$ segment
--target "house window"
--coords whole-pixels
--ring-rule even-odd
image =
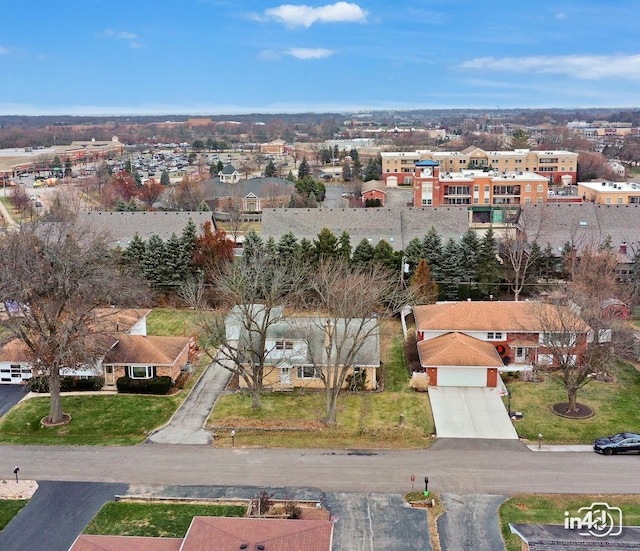
[[[532,189],[532,188],[530,184],[526,184],[528,185],[525,185],[525,191],[526,193],[530,193]]]
[[[297,366],[297,379],[313,379],[317,378],[317,369],[313,366]]]
[[[537,191],[538,193],[542,193],[544,190],[544,186],[541,184],[540,183],[537,187]]]
[[[148,379],[153,378],[153,366],[129,366],[129,376],[134,379]]]
[[[487,339],[490,340],[502,340],[502,332],[488,332],[487,335]]]
[[[539,354],[538,357],[538,363],[544,365],[552,365],[553,361],[553,355],[551,354]]]
[[[618,197],[617,199],[617,203],[620,204],[624,203],[623,202],[623,197]]]
[[[276,341],[276,350],[292,350],[293,348],[293,343],[292,341],[284,340],[278,340],[280,341]]]

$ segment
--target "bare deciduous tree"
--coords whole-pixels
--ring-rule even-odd
[[[225,307],[225,313],[231,308],[231,313],[227,316],[212,313],[205,301],[202,285],[196,285],[186,289],[184,295],[187,301],[199,313],[200,337],[218,350],[212,357],[213,363],[230,371],[243,380],[251,395],[253,408],[260,408],[264,377],[277,366],[269,363],[270,350],[267,345],[267,341],[275,325],[285,320],[288,314],[286,308],[295,303],[305,286],[304,281],[308,271],[302,265],[282,262],[262,251],[248,259],[241,259],[223,266],[214,286],[216,299]]]
[[[325,423],[336,424],[339,397],[344,389],[347,378],[361,364],[365,345],[370,345],[373,337],[378,334],[380,321],[398,312],[405,298],[396,276],[377,265],[369,269],[350,269],[346,264],[339,262],[322,264],[310,278],[309,287],[312,293],[310,306],[320,312],[318,323],[325,336],[324,346],[319,347],[308,341],[309,362],[313,365],[325,388]]]
[[[31,362],[37,373],[48,377],[51,400],[48,421],[53,424],[63,422],[63,412],[60,397],[61,370],[95,363],[100,354],[105,354],[104,345],[100,346],[96,339],[95,309],[102,306],[123,305],[131,300],[141,300],[143,296],[136,281],[121,274],[109,255],[104,236],[96,236],[88,228],[79,226],[76,220],[70,218],[54,223],[39,223],[22,226],[19,231],[9,234],[0,245],[0,300],[16,305],[15,309],[8,309],[6,325],[28,350]]]

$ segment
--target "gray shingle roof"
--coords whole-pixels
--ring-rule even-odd
[[[199,233],[201,233],[201,227],[206,222],[212,222],[212,212],[180,212],[176,211],[170,212],[123,212],[92,211],[80,213],[79,221],[82,225],[86,224],[101,234],[106,236],[109,243],[114,247],[118,246],[125,248],[137,233],[146,242],[154,233],[164,240],[169,239],[174,232],[177,236],[181,234],[189,219],[193,220]]]
[[[374,247],[380,240],[386,240],[396,250],[403,250],[413,238],[422,238],[433,225],[446,242],[450,237],[457,239],[467,231],[469,218],[468,209],[464,207],[435,207],[415,208],[362,208],[318,209],[309,208],[293,209],[264,209],[262,216],[262,235],[265,239],[272,237],[277,240],[287,232],[293,232],[299,239],[306,238],[312,241],[323,228],[328,228],[338,237],[344,230],[349,233],[352,245],[356,246],[362,239],[369,239]]]
[[[257,197],[263,198],[267,198],[274,195],[281,196],[291,195],[294,190],[294,184],[288,180],[274,177],[260,177],[244,180],[240,180],[235,183],[222,182],[219,178],[212,178],[201,183],[208,201],[218,198],[229,197],[242,198],[252,193]]]
[[[533,239],[540,228],[537,240],[541,247],[545,247],[548,242],[558,255],[561,247],[569,241],[579,250],[587,246],[598,246],[609,236],[612,244],[616,248],[621,242],[634,243],[640,241],[640,205],[600,205],[592,203],[548,203],[523,206],[518,223],[527,229],[529,239]]]

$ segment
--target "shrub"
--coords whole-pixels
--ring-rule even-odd
[[[79,391],[97,391],[101,390],[104,384],[104,377],[92,376],[85,379],[81,379],[70,376],[61,377],[60,384],[60,388],[62,392]],[[49,386],[48,377],[44,376],[39,376],[30,378],[27,384],[30,391],[34,392],[43,393],[49,392]]]
[[[161,377],[156,377],[150,380],[148,384],[149,392],[153,394],[166,394],[171,386],[172,382],[171,377],[167,376],[159,376]]]
[[[135,379],[125,376],[117,379],[116,384],[119,393],[153,394],[166,394],[171,386],[172,382],[170,376],[155,377],[151,379]]]
[[[349,391],[362,391],[366,390],[367,377],[367,373],[366,369],[362,369],[354,373],[348,374],[345,380]]]

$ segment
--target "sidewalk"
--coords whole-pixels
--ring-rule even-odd
[[[593,452],[593,445],[548,445],[543,443],[539,448],[539,444],[531,444],[527,445],[528,449],[534,452]]]

